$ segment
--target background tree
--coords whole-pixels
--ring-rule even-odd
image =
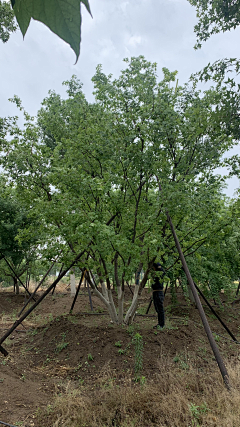
[[[226,0],[225,1],[221,0],[189,0],[190,4],[196,7],[197,13],[197,17],[199,18],[199,22],[195,25],[194,30],[197,36],[197,43],[195,48],[201,48],[202,42],[207,40],[211,35],[227,31],[234,29],[239,25],[240,21],[240,4],[239,0],[233,2]]]
[[[14,11],[13,11],[9,2],[4,1],[0,0],[0,41],[1,39],[3,43],[5,43],[9,40],[10,34],[11,32],[15,32],[17,28],[16,24],[15,19]]]
[[[204,227],[204,231],[208,237],[203,242],[202,246],[188,258],[188,265],[195,283],[202,288],[207,297],[213,298],[215,301],[220,302],[219,296],[221,291],[228,293],[232,293],[233,286],[233,282],[238,280],[240,273],[240,228],[239,219],[233,203],[229,204],[229,202],[218,196],[218,204],[217,215],[212,216],[210,221]],[[187,284],[185,275],[180,266],[179,262],[174,277],[176,281],[179,273],[181,285],[183,285],[185,291],[187,294]]]
[[[20,234],[24,234],[30,223],[33,224],[33,219],[28,218],[28,213],[24,207],[17,198],[15,193],[8,184],[5,178],[2,176],[0,180],[0,259],[2,260],[0,264],[0,273],[1,277],[11,277],[16,293],[19,293],[19,283],[18,279],[24,274],[31,269],[33,263],[37,256],[36,233],[36,228],[37,224],[34,220],[35,233],[26,235],[24,239],[20,239]]]

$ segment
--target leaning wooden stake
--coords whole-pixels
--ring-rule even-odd
[[[77,256],[69,267],[63,271],[47,290],[42,294],[38,301],[33,304],[26,313],[22,315],[22,317],[17,320],[13,325],[4,335],[0,340],[0,352],[2,352],[6,357],[6,350],[1,347],[1,345],[10,334],[16,329],[18,325],[22,323],[22,322],[36,307],[54,287],[66,274],[80,259],[85,252],[85,250],[84,250]]]
[[[85,275],[86,269],[84,268],[82,272],[82,273],[79,283],[76,293],[74,297],[73,303],[72,303],[70,311],[70,315],[72,313],[75,303],[77,299],[80,288]]]
[[[231,337],[237,344],[238,342],[238,340],[236,338],[219,316],[211,305],[206,298],[199,288],[194,281],[194,284],[197,290],[212,312],[222,325]]]
[[[230,390],[230,386],[228,373],[217,346],[212,333],[205,314],[200,300],[192,278],[189,270],[176,233],[170,216],[168,212],[166,212],[168,221],[172,232],[182,265],[195,300],[197,307],[198,308],[203,325],[213,352],[219,367],[224,382],[228,390]]]
[[[0,345],[0,351],[5,357],[9,355],[8,354],[7,350]]]
[[[23,283],[14,270],[8,261],[5,257],[4,255],[3,258],[13,273],[16,278],[21,284],[29,295],[30,297],[31,295],[31,294],[27,288]],[[34,301],[36,301],[35,298]]]
[[[145,314],[148,314],[152,304],[153,300],[153,299],[151,296],[150,301],[148,307]]]
[[[39,288],[42,284],[49,273],[54,265],[56,261],[55,260],[48,270],[37,286],[34,291],[31,295],[29,299],[28,299],[23,307],[19,313],[18,316],[19,317],[25,309],[31,300],[32,300],[36,293]]]

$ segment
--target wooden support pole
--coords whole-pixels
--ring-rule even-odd
[[[79,293],[81,285],[85,275],[86,269],[84,268],[82,272],[82,273],[79,283],[76,293],[74,297],[74,298],[73,302],[71,306],[70,313],[72,313],[73,309]]]
[[[30,297],[31,295],[31,294],[27,288],[23,283],[20,278],[19,278],[14,270],[8,261],[5,257],[3,257],[5,261],[13,273],[16,278],[21,284],[29,295]],[[35,298],[34,301],[36,301]]]
[[[0,350],[2,353],[1,349],[1,345],[5,340],[8,336],[10,336],[12,332],[16,329],[18,325],[22,323],[22,322],[40,303],[56,285],[66,274],[75,264],[78,260],[79,261],[82,256],[85,252],[85,250],[84,250],[76,257],[69,267],[62,272],[58,277],[49,287],[41,296],[32,306],[26,313],[22,315],[22,317],[17,320],[13,325],[3,336],[0,340]]]
[[[153,300],[153,298],[151,297],[148,307],[146,311],[146,314],[148,314],[152,304]]]
[[[37,286],[34,291],[21,310],[18,315],[18,317],[20,316],[29,303],[33,298],[35,295],[37,291],[42,284],[49,273],[54,265],[56,261],[55,260],[48,270]]]
[[[214,309],[208,301],[204,295],[201,291],[199,287],[197,286],[195,282],[194,283],[194,284],[197,290],[201,296],[212,312],[222,325],[231,337],[235,342],[238,342],[236,338],[232,333],[227,326],[221,319]]]
[[[170,226],[179,256],[189,284],[195,300],[203,325],[213,352],[216,360],[218,364],[223,380],[228,390],[230,390],[230,386],[228,373],[217,346],[212,333],[205,314],[199,297],[192,278],[189,270],[183,253],[174,227],[170,216],[168,212],[166,212],[168,221]]]
[[[9,355],[8,354],[7,350],[0,345],[0,351],[5,357]]]

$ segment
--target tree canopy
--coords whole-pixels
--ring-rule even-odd
[[[202,42],[207,40],[211,35],[216,34],[220,32],[225,32],[236,28],[240,23],[240,1],[238,0],[233,2],[226,0],[225,1],[221,0],[189,0],[190,4],[196,7],[197,12],[197,16],[199,20],[197,24],[195,25],[194,30],[197,36],[197,43],[195,48],[201,48]]]
[[[113,321],[122,321],[124,286],[136,274],[136,293],[125,318],[127,323],[135,312],[138,296],[145,285],[154,261],[159,260],[166,270],[170,280],[175,280],[180,274],[180,266],[166,218],[166,208],[175,223],[186,257],[193,257],[207,246],[230,220],[224,215],[223,177],[216,175],[215,169],[223,165],[223,154],[235,144],[238,133],[235,113],[239,108],[239,94],[232,89],[231,97],[223,90],[208,89],[202,94],[194,84],[178,85],[175,73],[163,68],[163,79],[158,82],[155,63],[151,63],[142,56],[125,60],[126,66],[117,79],[105,75],[99,65],[93,78],[96,102],[92,104],[88,103],[82,91],[82,86],[75,77],[66,83],[68,98],[64,100],[52,90],[43,102],[36,120],[25,113],[26,122],[24,130],[19,129],[15,118],[5,120],[2,127],[2,164],[10,177],[18,198],[24,203],[30,214],[37,218],[41,225],[39,235],[39,251],[53,257],[61,253],[61,260],[66,265],[70,264],[78,252],[85,251],[77,266],[93,271],[102,288],[101,293],[94,281],[88,277],[94,292],[101,298],[108,308]],[[113,306],[111,283],[118,289],[119,301],[119,313]],[[27,233],[32,234],[35,226],[30,224]],[[143,269],[145,275],[139,283],[138,276]],[[208,256],[200,255],[202,260],[206,260]]]

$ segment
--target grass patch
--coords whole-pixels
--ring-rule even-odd
[[[200,372],[191,365],[188,371],[177,369],[176,364],[169,361],[162,366],[161,373],[154,381],[145,381],[145,377],[139,377],[139,381],[133,380],[127,376],[119,383],[115,372],[109,372],[105,374],[92,386],[85,386],[78,387],[70,381],[61,395],[57,395],[51,405],[51,413],[47,408],[37,415],[35,426],[56,427],[61,425],[75,427],[83,426],[90,427],[131,427],[135,426],[139,427],[174,426],[234,427],[239,426],[240,414],[240,393],[239,386],[240,374],[237,366],[228,366],[232,387],[231,394],[225,389],[217,368],[213,371]]]

